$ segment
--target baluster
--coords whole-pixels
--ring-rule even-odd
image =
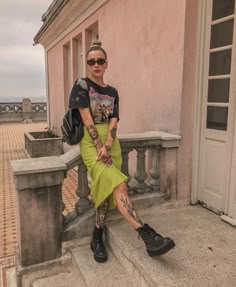
[[[160,179],[159,163],[160,165],[160,148],[158,147],[154,147],[156,148],[152,148],[151,151],[152,163],[150,171],[151,178],[150,182],[149,182],[153,190],[154,191],[156,192],[160,190],[159,177]]]
[[[82,213],[93,205],[91,201],[88,198],[90,191],[88,186],[87,169],[83,161],[81,160],[78,165],[78,187],[76,191],[76,193],[79,197],[79,199],[76,203],[75,205],[75,209],[78,215]]]
[[[134,149],[130,148],[124,147],[122,149],[122,165],[121,169],[124,174],[128,177],[127,183],[128,191],[129,194],[133,194],[133,190],[132,189],[130,185],[129,187],[129,183],[131,179],[129,172],[129,153]]]
[[[148,175],[147,175],[145,167],[145,156],[146,148],[142,148],[144,147],[140,148],[136,148],[137,154],[137,162],[136,171],[134,175],[136,182],[134,186],[134,190],[138,193],[143,193],[151,191],[151,188],[149,187],[145,184],[145,180],[146,180]]]
[[[66,216],[65,216],[62,214],[62,219],[63,227],[66,223]],[[65,211],[66,206],[64,202],[62,200],[62,212],[63,214],[64,209]]]

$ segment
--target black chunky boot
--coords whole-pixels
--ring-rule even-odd
[[[167,237],[168,238],[163,237],[159,234],[147,224],[144,224],[143,226],[137,229],[136,229],[139,234],[143,240],[146,246],[147,251],[149,255],[149,256],[153,257],[154,256],[159,256],[164,254],[171,250],[171,249],[175,247],[175,244],[173,240]]]
[[[98,228],[95,226],[91,243],[90,245],[91,249],[94,253],[94,257],[97,262],[102,263],[106,261],[107,261],[108,256],[107,255],[107,251],[104,245],[102,240],[103,228]]]

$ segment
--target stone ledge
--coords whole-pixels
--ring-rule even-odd
[[[65,153],[59,157],[64,163],[67,167],[67,171],[77,166],[78,166],[79,161],[83,161],[82,160],[80,153],[80,147],[78,146],[76,146]]]
[[[51,156],[53,157],[46,157],[38,158],[26,159],[10,161],[10,162],[12,169],[14,175],[23,175],[39,173],[46,173],[56,171],[62,171],[66,170],[66,166],[65,163],[56,156]]]
[[[158,145],[164,148],[174,148],[179,147],[181,137],[178,135],[171,134],[160,131],[150,131],[141,133],[123,134],[118,134],[118,137],[122,146],[131,146],[129,147],[136,146],[146,146],[144,147],[156,146]]]
[[[118,136],[120,140],[124,141],[129,140],[133,141],[146,140],[155,140],[159,139],[164,140],[179,140],[182,138],[178,135],[174,135],[174,134],[167,133],[160,131],[146,131],[148,132],[138,133],[120,134]]]

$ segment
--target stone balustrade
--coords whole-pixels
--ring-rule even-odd
[[[47,104],[44,102],[31,102],[31,100],[27,98],[26,98],[19,102],[1,102],[0,105],[0,122],[7,122],[28,121],[46,121],[47,119]]]
[[[160,162],[160,154],[170,149],[176,153],[178,148],[179,144],[180,137],[178,136],[158,131],[152,131],[150,132],[141,133],[133,134],[121,134],[119,137],[121,145],[123,162],[122,166],[122,170],[130,179],[128,163],[129,165],[129,153],[134,150],[136,151],[136,155],[137,159],[136,164],[136,171],[134,175],[135,182],[133,186],[131,184],[129,187],[130,192],[134,191],[136,193],[143,193],[153,191],[160,191],[160,186],[159,182],[160,174],[159,166]],[[146,152],[148,151],[151,162],[151,166],[150,170],[146,170]],[[144,182],[150,177],[148,184]],[[173,154],[174,158],[171,160],[175,160],[175,156]]]
[[[79,145],[60,156],[14,161],[11,162],[13,173],[15,177],[17,196],[17,214],[19,225],[19,231],[18,238],[20,249],[20,262],[22,266],[34,264],[58,257],[61,253],[61,231],[63,228],[62,216],[58,218],[60,213],[63,209],[63,204],[61,198],[63,177],[66,176],[66,171],[78,166],[78,188],[76,192],[79,197],[78,201],[75,205],[76,216],[79,217],[86,211],[90,210],[92,203],[89,197],[90,192],[87,171],[79,152]],[[128,186],[130,195],[135,196],[141,193],[145,195],[151,192],[160,192],[164,193],[170,197],[176,198],[177,184],[177,157],[180,138],[181,137],[161,132],[146,132],[144,133],[119,135],[123,159],[122,170],[129,178]],[[133,157],[131,161],[131,167],[134,169],[133,176],[130,175],[130,161],[129,156],[131,152],[136,152],[136,163]],[[49,253],[44,252],[39,256],[37,252],[39,245],[41,249],[49,250]],[[31,249],[27,246],[31,246],[31,242],[34,242]],[[57,245],[53,244],[56,239]],[[32,204],[28,205],[29,200]]]

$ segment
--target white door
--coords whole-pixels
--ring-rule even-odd
[[[207,11],[206,28],[205,51],[204,57],[203,92],[200,147],[199,184],[198,199],[209,208],[217,212],[228,214],[229,209],[233,199],[234,205],[230,207],[236,215],[236,192],[231,188],[231,176],[234,128],[235,110],[235,87],[236,73],[235,69],[236,65],[235,44],[236,39],[235,16],[235,0],[206,0],[206,7]],[[235,156],[235,164],[236,162],[236,150],[234,150]],[[235,181],[234,189],[236,188],[236,183]]]
[[[235,221],[236,223],[236,131],[234,133],[233,145],[232,162],[231,174],[230,183],[229,200],[229,204],[228,211],[225,213],[230,217],[232,217]],[[236,129],[236,121],[234,126],[235,128]]]

